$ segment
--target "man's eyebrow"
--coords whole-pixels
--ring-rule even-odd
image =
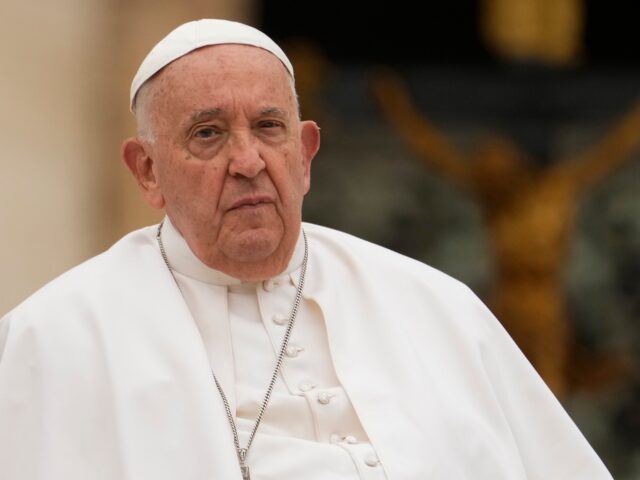
[[[284,119],[288,118],[287,117],[287,112],[284,110],[280,108],[276,107],[268,107],[261,110],[260,111],[260,116],[272,116]]]
[[[224,113],[224,109],[219,107],[207,109],[194,112],[190,117],[191,122],[195,122],[205,119],[219,117]],[[259,111],[259,116],[272,116],[284,119],[288,116],[286,111],[278,107],[266,107]]]
[[[223,108],[213,108],[211,109],[201,110],[193,113],[190,118],[192,122],[196,122],[205,119],[220,116],[223,112]]]

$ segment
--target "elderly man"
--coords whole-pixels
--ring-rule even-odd
[[[149,205],[166,210],[164,223],[128,234],[106,252],[59,277],[7,315],[0,324],[0,477],[4,480],[134,480],[277,479],[500,480],[601,480],[612,478],[573,423],[495,319],[465,286],[425,265],[350,236],[301,221],[301,204],[310,184],[310,164],[320,145],[317,124],[299,119],[292,66],[280,48],[261,32],[242,24],[218,20],[203,20],[180,26],[151,50],[133,81],[130,101],[138,123],[138,135],[124,142],[123,157]]]

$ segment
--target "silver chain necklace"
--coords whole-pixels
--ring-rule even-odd
[[[250,480],[250,472],[249,468],[246,464],[247,455],[268,404],[282,365],[293,326],[300,306],[306,273],[308,256],[308,243],[306,233],[302,230],[304,242],[304,255],[299,279],[294,302],[291,311],[281,347],[278,355],[270,381],[266,391],[253,427],[250,434],[246,447],[242,448],[240,446],[237,429],[228,400],[212,369],[211,372],[216,386],[223,401],[228,421],[232,430],[235,447],[243,480]],[[180,293],[184,296],[180,287],[176,279],[172,268],[168,260],[161,235],[162,227],[164,222],[161,222],[158,227],[156,237],[162,257],[177,286]]]

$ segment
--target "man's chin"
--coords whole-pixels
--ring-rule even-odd
[[[224,242],[223,250],[227,257],[237,262],[246,263],[254,263],[266,261],[276,252],[282,240],[283,236],[282,229],[263,226],[253,226],[230,234],[228,240]]]

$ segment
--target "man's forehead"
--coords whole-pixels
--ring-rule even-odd
[[[214,19],[204,19],[184,24],[175,29],[153,47],[140,66],[132,82],[130,94],[130,105],[132,109],[138,92],[145,82],[156,75],[163,68],[180,58],[203,47],[213,45],[227,45],[236,44],[257,47],[270,53],[280,60],[292,78],[294,77],[293,67],[284,53],[277,44],[266,35],[255,28],[240,23]]]
[[[175,116],[179,110],[184,120],[194,117],[227,117],[242,110],[253,116],[264,116],[268,115],[286,117],[296,113],[296,98],[292,85],[292,81],[283,65],[271,54],[255,47],[243,45],[217,45],[205,47],[187,54],[168,65],[142,86],[138,94],[138,102],[151,102]]]
[[[194,50],[173,61],[158,72],[154,77],[162,77],[167,70],[177,77],[184,75],[191,76],[199,70],[206,75],[215,75],[219,73],[225,75],[230,72],[229,68],[233,66],[237,69],[247,72],[255,71],[265,65],[282,71],[284,78],[290,75],[281,61],[267,51],[261,48],[242,44],[222,44],[218,45],[206,46]]]

